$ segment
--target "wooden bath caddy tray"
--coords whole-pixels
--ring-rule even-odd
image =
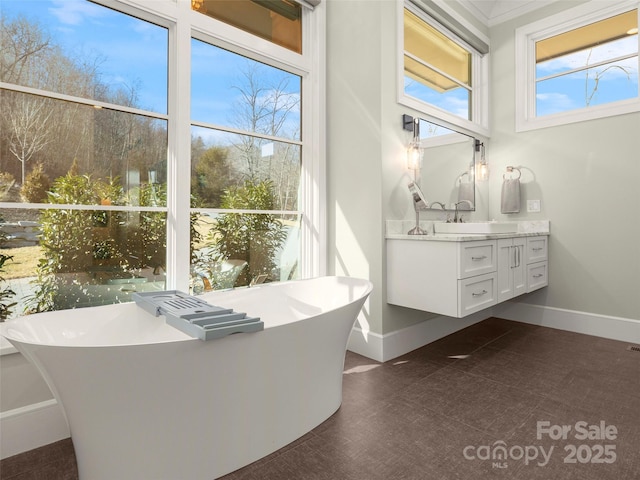
[[[211,305],[198,298],[176,290],[169,291],[132,293],[132,297],[138,306],[155,316],[164,315],[168,324],[193,337],[203,340],[210,340],[236,333],[243,333],[260,331],[264,329],[264,325],[259,317],[247,317],[246,313],[239,313],[229,309]]]

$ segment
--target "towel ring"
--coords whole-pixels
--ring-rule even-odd
[[[507,171],[504,175],[503,173],[503,180],[505,180],[505,177],[506,173],[511,173],[514,171],[512,170],[517,170],[519,176],[514,179],[520,179],[521,177],[521,172],[519,168],[511,166],[508,166],[506,167]]]

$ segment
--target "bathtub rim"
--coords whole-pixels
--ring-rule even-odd
[[[167,324],[163,315],[156,317],[139,307],[135,309],[151,325],[155,323],[159,329],[163,330],[166,338],[156,338],[144,340],[136,337],[131,341],[114,341],[102,343],[89,342],[85,343],[67,343],[59,340],[35,339],[16,329],[16,325],[34,322],[43,322],[42,318],[48,314],[55,314],[59,320],[65,312],[73,311],[73,313],[84,312],[89,314],[97,309],[106,309],[115,310],[123,307],[130,308],[135,302],[126,302],[115,304],[103,305],[50,312],[43,312],[19,317],[0,324],[0,338],[8,343],[20,353],[25,354],[23,344],[33,348],[44,347],[67,348],[118,348],[151,346],[174,342],[201,341]],[[357,297],[350,298],[345,302],[323,310],[316,314],[294,319],[284,323],[272,324],[265,322],[264,330],[283,327],[292,322],[303,321],[318,315],[325,315],[369,296],[374,288],[370,280],[358,277],[339,275],[327,275],[303,279],[299,279],[261,284],[249,287],[244,287],[208,292],[200,297],[205,299],[209,296],[218,294],[222,296],[229,295],[236,295],[245,292],[249,295],[272,288],[284,289],[288,286],[316,281],[319,282],[332,280],[337,283],[345,280],[362,289]],[[82,339],[88,332],[84,332],[72,340]],[[95,327],[98,331],[105,326],[101,324]],[[223,340],[228,337],[223,337],[216,340]],[[261,333],[255,332],[248,335]]]

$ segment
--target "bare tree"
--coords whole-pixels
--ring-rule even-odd
[[[233,123],[237,128],[272,136],[285,136],[283,129],[291,112],[298,108],[300,100],[299,96],[293,95],[287,91],[289,80],[286,76],[269,83],[265,66],[248,60],[241,72],[241,78],[238,85],[232,87],[240,93],[240,100],[235,106],[233,114]],[[249,136],[243,136],[240,143],[237,147],[246,166],[246,176],[249,180],[256,181],[268,178],[271,170],[268,165],[262,159],[261,145],[265,142],[257,137]]]
[[[0,79],[6,82],[42,88],[48,75],[42,67],[51,51],[50,38],[38,24],[34,24],[21,17],[9,23],[4,17],[0,17],[0,49],[3,53],[0,57]],[[50,140],[47,127],[51,114],[49,103],[33,96],[24,94],[4,92],[2,96],[3,114],[3,130],[8,133],[8,151],[21,163],[21,183],[24,184],[26,165]]]
[[[619,69],[626,75],[627,79],[631,79],[629,69],[619,65],[610,65],[601,70],[596,70],[593,79],[590,77],[589,68],[585,69],[585,106],[589,107],[593,98],[598,91],[599,83],[602,78],[607,71]],[[591,48],[586,60],[586,65],[588,68],[593,51]],[[592,79],[594,83],[589,93],[589,83]]]
[[[31,23],[22,16],[9,23],[4,16],[0,16],[0,50],[2,54],[0,58],[0,80],[9,83],[21,83],[33,70],[33,65],[45,55],[50,48],[50,38],[38,24]]]
[[[53,110],[51,109],[48,101],[30,95],[20,94],[15,94],[7,113],[7,122],[10,128],[9,150],[21,164],[21,184],[24,185],[26,164],[37,153],[45,147],[50,141],[48,126]]]

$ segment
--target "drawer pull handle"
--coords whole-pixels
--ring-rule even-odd
[[[486,294],[489,292],[486,290],[482,290],[482,292],[478,293],[472,293],[473,298],[474,297],[478,297]]]
[[[544,274],[535,274],[534,273],[533,278],[539,278],[544,276]]]
[[[543,247],[533,247],[532,250],[535,251],[540,251],[544,249]]]
[[[472,256],[471,259],[474,261],[478,261],[486,259],[488,257],[485,255],[481,255],[483,256],[476,257]]]

